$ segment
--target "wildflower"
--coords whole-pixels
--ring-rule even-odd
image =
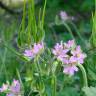
[[[84,52],[83,54],[80,46],[77,46],[75,50],[71,52],[73,56],[77,58],[78,63],[83,64],[84,63],[84,59],[87,57],[85,53]]]
[[[12,93],[8,93],[8,94],[5,95],[7,96],[16,96]]]
[[[52,51],[52,52],[56,57],[57,55],[58,60],[61,60],[62,62],[63,58],[63,57],[67,57],[67,54],[66,54],[68,51],[68,49],[63,50],[64,48],[63,43],[62,45],[62,41],[59,45],[59,43],[57,43]]]
[[[74,40],[70,40],[66,43],[59,43],[61,44],[57,43],[52,51],[52,52],[58,60],[60,60],[63,64],[64,68],[63,72],[67,74],[74,75],[74,73],[78,71],[77,64],[80,63],[78,64],[83,64],[84,62],[85,57],[86,59],[86,54],[82,52],[81,47],[80,46],[76,46],[75,41]]]
[[[69,18],[66,12],[65,11],[61,11],[60,14],[61,19],[65,21],[69,19]]]
[[[42,43],[35,44],[37,43],[35,43],[33,47],[33,52],[34,54],[38,54],[44,47],[44,44]]]
[[[72,16],[68,16],[68,15],[65,11],[61,11],[60,14],[61,19],[65,21],[69,20],[73,20],[76,19]]]
[[[28,49],[30,50],[25,50],[24,55],[25,56],[31,58],[33,57],[33,53],[32,50]]]
[[[67,48],[74,48],[75,44],[75,41],[74,40],[70,40],[66,43],[63,43],[66,45],[63,45]]]
[[[77,67],[73,65],[74,66],[68,66],[64,68],[63,72],[66,74],[74,75],[74,73],[78,71],[78,68]]]
[[[10,87],[11,92],[12,90],[12,93],[20,93],[20,84],[18,80],[13,80],[13,82],[11,86]]]
[[[19,81],[14,79],[11,85],[3,84],[2,88],[1,86],[1,92],[0,90],[1,94],[2,92],[7,93],[6,96],[19,96],[21,91],[20,81],[19,83]]]
[[[27,58],[32,59],[38,54],[39,54],[42,49],[44,49],[44,44],[42,43],[34,43],[33,47],[30,49],[26,49],[24,53],[24,56],[29,57]]]
[[[9,85],[7,84],[2,84],[4,85],[0,88],[0,92],[3,92],[8,90]]]

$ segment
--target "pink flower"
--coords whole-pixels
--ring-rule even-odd
[[[86,54],[82,52],[81,48],[79,47],[81,46],[76,46],[75,41],[74,40],[70,40],[66,43],[59,43],[61,44],[58,43],[56,44],[52,52],[58,60],[59,60],[63,63],[64,69],[64,73],[71,75],[72,75],[76,72],[74,71],[78,71],[78,68],[76,67],[78,63],[81,64],[85,63],[84,62],[85,57],[86,59]]]
[[[65,64],[69,64],[69,58],[63,58],[62,62]]]
[[[44,44],[42,43],[34,43],[33,47],[30,49],[25,50],[24,55],[25,56],[29,58],[29,59],[33,59],[36,55],[40,53],[40,50],[41,52],[43,48],[44,50]]]
[[[7,84],[2,84],[4,85],[0,88],[0,92],[3,92],[8,90],[9,85]]]
[[[8,94],[5,95],[7,96],[16,96],[12,93],[8,93]]]
[[[33,56],[33,53],[31,49],[27,50],[25,50],[24,55],[25,56],[31,58],[33,58],[34,54]]]
[[[65,42],[65,47],[68,48],[73,48],[75,45],[75,41],[73,40],[69,40],[66,44]]]
[[[83,53],[80,46],[77,46],[75,50],[71,52],[73,56],[77,58],[77,62],[81,64],[85,63],[84,62],[84,59],[87,57],[85,53]]]
[[[67,49],[64,49],[64,45],[61,43],[63,42],[59,43],[61,44],[57,43],[52,51],[52,52],[58,59],[59,60],[63,61],[64,56],[65,57],[69,57],[68,56],[66,53],[70,50]]]
[[[19,96],[21,91],[20,81],[19,83],[19,81],[14,79],[11,85],[3,84],[3,85],[0,90],[0,92],[2,92],[6,93],[6,96]]]
[[[69,18],[66,12],[65,11],[61,11],[60,14],[61,19],[65,21],[69,19]]]
[[[20,86],[20,82],[17,80],[13,80],[13,82],[11,86],[10,87],[11,92],[14,93],[20,93],[20,88],[21,90]]]
[[[42,43],[35,44],[37,43],[35,43],[33,47],[33,52],[34,54],[38,54],[44,47],[44,44]]]
[[[69,60],[69,64],[76,64],[77,62],[77,58],[73,56],[70,56]]]
[[[60,14],[61,19],[65,21],[70,20],[74,20],[76,19],[72,16],[68,16],[68,15],[65,11],[61,11]]]
[[[66,74],[70,75],[74,75],[74,73],[78,71],[78,68],[75,66],[68,66],[64,68],[63,72]]]
[[[57,43],[52,51],[54,55],[58,56],[59,55],[62,53],[63,47],[62,42],[61,44]]]

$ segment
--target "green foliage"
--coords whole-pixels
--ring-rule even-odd
[[[63,91],[58,92],[57,96],[80,96],[80,94],[75,88],[69,87],[67,87],[62,90]]]
[[[93,8],[91,7],[94,6],[94,1],[96,0],[93,0],[93,2],[90,0],[84,0],[83,4],[81,5],[81,9],[80,10],[85,11],[89,11]]]
[[[93,17],[93,26],[92,30],[91,41],[92,47],[96,47],[96,11]]]
[[[29,2],[28,13],[28,24],[26,28],[26,21],[25,23],[26,17],[26,0],[24,0],[23,17],[21,25],[19,34],[18,39],[18,45],[21,46],[25,46],[27,43],[28,45],[29,46],[34,43],[36,42],[40,42],[44,40],[45,34],[43,27],[44,27],[44,21],[45,15],[46,1],[48,0],[45,0],[45,2],[42,14],[41,16],[41,9],[40,9],[38,18],[38,22],[36,21],[35,10],[35,5],[34,0],[29,0],[28,4]]]
[[[96,87],[84,87],[83,90],[86,95],[87,96],[95,96],[96,94]]]

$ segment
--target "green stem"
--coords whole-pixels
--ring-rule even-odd
[[[45,96],[42,94],[45,94],[45,87],[44,82],[42,78],[42,74],[40,65],[39,64],[39,57],[38,55],[35,59],[36,61],[35,62],[37,69],[37,70],[39,74],[39,82],[40,80],[39,85],[39,89],[40,87],[39,91],[40,89],[40,96]],[[42,92],[42,90],[43,90],[43,91]]]
[[[52,77],[52,96],[56,96],[56,76],[54,74]]]
[[[5,72],[5,76],[7,80],[7,75],[6,64],[5,65],[6,61],[7,52],[7,48],[5,48],[4,55],[2,60],[2,64],[0,70],[0,74],[1,76],[2,72]]]
[[[82,72],[84,84],[84,87],[87,87],[88,86],[87,75],[85,69],[82,64],[78,64],[77,66],[79,67]]]
[[[70,23],[76,32],[81,41],[85,44],[86,44],[80,33],[80,32],[74,23],[70,21],[69,23]]]
[[[95,1],[95,12],[96,10],[96,0]]]
[[[64,27],[68,30],[71,37],[71,38],[75,40],[75,38],[71,30],[71,29],[66,22],[63,22]]]
[[[43,11],[42,18],[42,28],[44,25],[45,14],[46,8],[47,0],[45,0]]]

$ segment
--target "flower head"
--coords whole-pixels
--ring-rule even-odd
[[[52,52],[58,60],[59,60],[63,63],[64,67],[64,71],[63,72],[67,74],[73,75],[75,72],[76,71],[78,71],[78,68],[76,66],[78,63],[81,64],[85,63],[84,62],[85,57],[86,59],[86,54],[82,52],[81,47],[80,46],[76,46],[75,41],[74,40],[70,40],[66,43],[59,43],[61,44],[57,43],[52,51]]]
[[[18,80],[13,80],[13,82],[11,86],[10,85],[10,90],[11,88],[12,93],[20,93],[20,84]]]
[[[35,44],[37,43],[35,43],[33,47],[33,52],[34,54],[38,54],[44,47],[44,44],[42,43]]]
[[[67,16],[69,15],[65,12],[67,11],[61,11],[60,14],[61,19],[65,21],[69,20],[73,20],[76,19],[72,16]]]
[[[67,74],[74,75],[75,72],[79,70],[78,69],[75,65],[71,66],[68,66],[64,68],[63,72]]]
[[[0,92],[3,92],[8,90],[9,85],[7,84],[2,84],[4,85],[0,88]]]
[[[75,50],[71,52],[74,57],[76,58],[78,63],[83,64],[84,63],[84,59],[88,56],[84,53],[83,53],[80,46],[77,46]]]
[[[16,96],[12,93],[8,93],[8,94],[5,95],[7,96]]]
[[[61,44],[57,43],[52,51],[52,52],[56,57],[57,55],[57,59],[62,61],[64,57],[68,57],[66,53],[68,52],[68,49],[64,49],[64,46],[62,42],[60,43]]]
[[[33,47],[30,49],[26,49],[24,53],[24,56],[29,57],[27,58],[32,59],[38,54],[39,54],[42,49],[44,49],[44,44],[42,43],[34,43]]]
[[[4,83],[0,90],[1,94],[3,92],[7,93],[6,96],[19,96],[20,92],[21,92],[21,88],[20,83],[19,81],[14,79],[11,85],[5,84]]]
[[[65,45],[64,46],[69,49],[70,48],[74,48],[75,44],[75,41],[74,40],[70,40],[66,43],[64,43]]]
[[[24,56],[31,58],[33,58],[34,55],[33,54],[32,50],[28,49],[30,50],[27,49],[26,51],[25,49]]]
[[[69,18],[66,12],[65,11],[61,11],[60,14],[61,19],[65,21],[69,19]]]

